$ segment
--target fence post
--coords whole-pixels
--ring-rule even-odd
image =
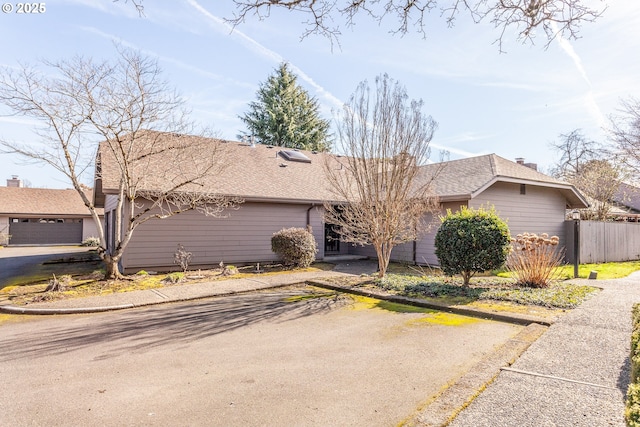
[[[578,274],[580,259],[580,240],[579,236],[580,232],[580,211],[575,209],[572,213],[572,218],[574,221],[574,278],[578,278]]]

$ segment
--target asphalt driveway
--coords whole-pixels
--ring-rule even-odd
[[[60,265],[43,265],[44,262],[55,259],[76,257],[91,250],[91,248],[78,246],[19,246],[13,247],[6,247],[0,248],[0,289],[18,282],[22,283],[50,278],[53,273],[57,273],[61,271]]]
[[[295,287],[128,311],[65,317],[48,317],[0,326],[0,377],[12,398],[0,400],[0,425],[113,425],[207,425],[324,426],[328,425],[393,426],[412,414],[429,398],[521,330],[519,326],[441,313],[418,312],[370,300],[323,292],[306,286]]]

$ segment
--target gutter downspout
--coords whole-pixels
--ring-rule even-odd
[[[312,232],[312,228],[310,222],[310,211],[316,206],[315,203],[312,203],[306,212],[306,227],[309,232]]]

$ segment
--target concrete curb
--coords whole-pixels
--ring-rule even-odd
[[[206,295],[199,295],[195,297],[173,298],[157,301],[138,303],[131,303],[108,306],[65,308],[25,307],[10,305],[0,306],[0,313],[10,314],[19,315],[17,314],[28,315],[63,315],[96,313],[128,309],[145,307],[164,304],[199,300],[209,298],[243,294],[268,289],[274,289],[282,287],[292,286],[292,284],[277,284],[269,286],[219,293],[214,293]]]
[[[448,312],[467,316],[504,322],[526,326],[532,323],[536,323],[545,326],[550,326],[554,322],[530,316],[501,314],[469,308],[454,307],[443,304],[439,304],[415,298],[406,297],[369,290],[337,285],[325,281],[313,279],[299,282],[327,289],[384,300],[392,302]],[[58,308],[32,307],[26,307],[10,305],[0,306],[0,313],[28,315],[55,315],[96,313],[143,307],[162,304],[190,301],[228,295],[235,295],[253,292],[266,289],[275,289],[292,285],[291,283],[279,284],[271,285],[221,293],[214,293],[199,295],[194,297],[170,298],[159,301],[153,301],[138,303],[129,303],[106,306]]]
[[[369,297],[397,303],[409,305],[467,316],[498,321],[526,326],[534,323],[545,326],[550,326],[555,322],[552,320],[547,320],[532,316],[520,315],[508,315],[496,313],[470,308],[464,308],[435,303],[416,298],[412,298],[375,291],[337,285],[327,282],[319,280],[308,280],[307,283],[311,285],[327,289]]]
[[[69,314],[81,314],[111,311],[133,308],[137,307],[136,304],[125,304],[112,306],[98,307],[70,308],[34,308],[9,305],[0,306],[0,313],[11,314],[34,315],[46,315]]]

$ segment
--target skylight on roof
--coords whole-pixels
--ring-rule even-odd
[[[308,163],[311,163],[311,159],[309,158],[304,154],[300,152],[291,150],[283,150],[278,153],[285,159],[289,161]]]

